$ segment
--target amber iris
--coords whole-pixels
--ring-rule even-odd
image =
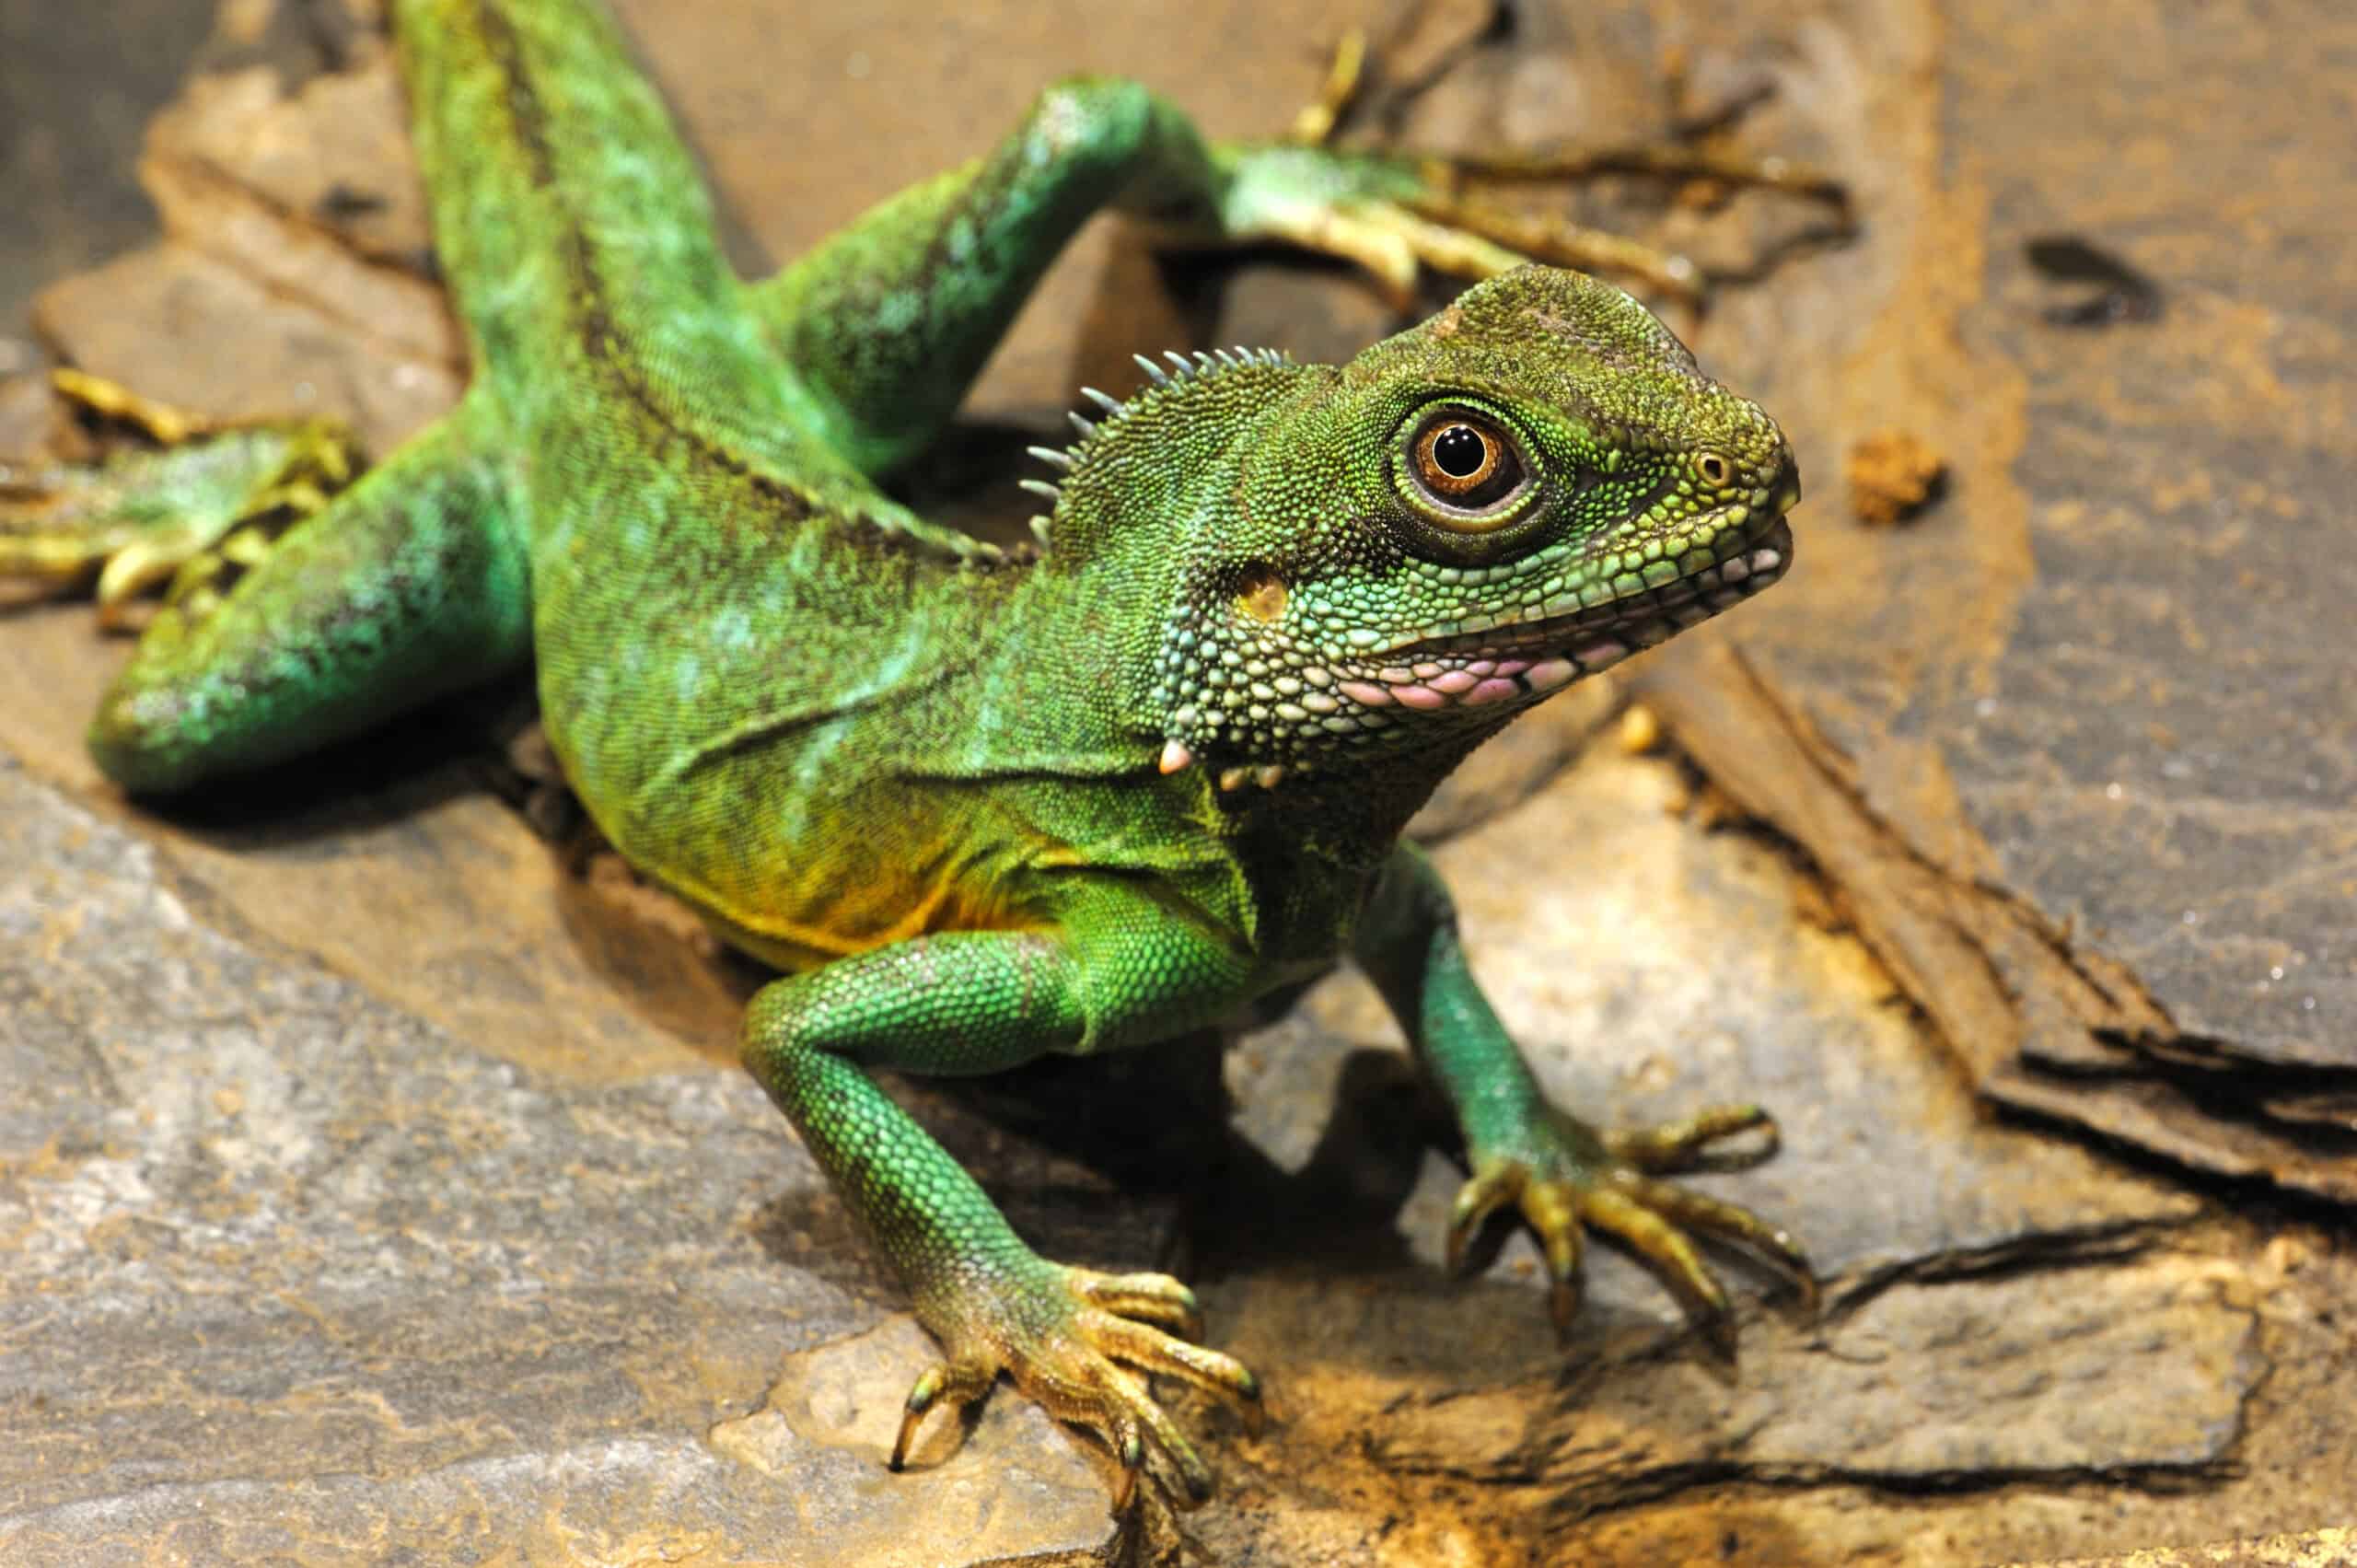
[[[1501,459],[1503,443],[1461,419],[1438,422],[1427,429],[1414,447],[1418,476],[1424,485],[1443,499],[1457,501],[1480,489],[1492,476]]]
[[[1482,511],[1518,492],[1525,481],[1523,466],[1515,445],[1502,430],[1461,412],[1452,411],[1422,426],[1410,445],[1411,470],[1417,485],[1433,500],[1456,511]]]

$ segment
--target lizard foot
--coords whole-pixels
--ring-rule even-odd
[[[1807,1257],[1790,1233],[1741,1208],[1655,1179],[1660,1174],[1753,1165],[1773,1155],[1779,1141],[1773,1119],[1757,1105],[1716,1107],[1680,1122],[1600,1135],[1557,1111],[1530,1128],[1515,1149],[1475,1154],[1474,1173],[1457,1198],[1447,1241],[1448,1264],[1461,1271],[1470,1240],[1492,1214],[1511,1202],[1538,1236],[1553,1282],[1550,1310],[1559,1333],[1567,1333],[1581,1299],[1580,1272],[1586,1227],[1619,1238],[1678,1298],[1689,1316],[1730,1360],[1735,1353],[1735,1329],[1725,1291],[1701,1261],[1689,1231],[1739,1244],[1766,1258],[1792,1278],[1808,1312],[1817,1310],[1817,1290]],[[1765,1132],[1765,1144],[1735,1156],[1717,1148],[1726,1140],[1754,1131]]]
[[[1262,1430],[1263,1410],[1258,1380],[1241,1363],[1183,1338],[1196,1330],[1200,1318],[1194,1295],[1181,1282],[1158,1273],[1110,1274],[1030,1259],[1021,1272],[961,1275],[952,1301],[919,1314],[946,1347],[946,1359],[920,1375],[910,1393],[889,1465],[900,1470],[925,1415],[944,1400],[959,1407],[983,1395],[1002,1370],[1053,1416],[1102,1433],[1123,1468],[1113,1503],[1117,1512],[1130,1505],[1144,1465],[1148,1434],[1176,1466],[1191,1504],[1210,1497],[1213,1473],[1148,1391],[1139,1373],[1168,1375],[1235,1402],[1255,1436]]]
[[[1326,81],[1280,143],[1225,145],[1214,150],[1226,181],[1221,222],[1225,240],[1272,240],[1347,261],[1370,273],[1401,309],[1411,308],[1423,270],[1479,282],[1532,261],[1629,277],[1683,305],[1701,306],[1708,281],[1691,259],[1637,240],[1499,201],[1492,189],[1536,182],[1570,183],[1616,174],[1647,177],[1713,193],[1750,186],[1826,204],[1833,215],[1824,237],[1846,237],[1855,226],[1845,187],[1828,173],[1779,157],[1754,157],[1689,140],[1660,146],[1440,157],[1336,148],[1329,143],[1364,94],[1368,59],[1364,35],[1353,30],[1342,39]],[[1741,112],[1739,107],[1691,129],[1716,133]]]
[[[80,582],[95,572],[99,623],[109,630],[128,629],[130,601],[157,583],[171,582],[169,600],[198,620],[239,575],[251,568],[288,528],[319,512],[364,466],[352,435],[332,421],[215,424],[138,397],[109,381],[61,369],[52,377],[60,393],[100,420],[129,427],[150,444],[123,449],[98,464],[20,470],[0,466],[0,574],[64,585]]]

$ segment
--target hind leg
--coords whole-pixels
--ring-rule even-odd
[[[529,579],[493,444],[473,438],[480,414],[465,404],[340,494],[273,538],[235,534],[189,564],[103,701],[87,735],[92,754],[106,775],[135,794],[172,793],[287,760],[358,733],[436,696],[521,666],[529,658]],[[110,483],[110,521],[85,517],[45,536],[58,553],[131,517],[146,526],[123,548],[136,550],[176,526],[166,504],[187,494],[193,448],[146,456],[183,459],[115,476]]]

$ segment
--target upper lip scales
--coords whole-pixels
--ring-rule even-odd
[[[1497,639],[1471,645],[1464,635],[1427,640],[1389,651],[1389,656],[1423,652],[1448,656],[1560,647],[1577,633],[1605,632],[1681,609],[1700,598],[1705,578],[1747,597],[1773,581],[1790,563],[1791,542],[1788,513],[1779,512],[1755,527],[1747,528],[1741,546],[1705,567],[1633,595],[1545,619],[1500,625],[1471,636]],[[1774,567],[1764,570],[1751,566],[1752,557],[1764,549],[1774,550],[1780,558]],[[1728,563],[1744,562],[1745,575],[1730,582],[1720,575]]]

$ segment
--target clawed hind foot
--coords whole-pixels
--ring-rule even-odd
[[[157,584],[170,583],[168,600],[198,620],[238,576],[256,564],[285,531],[320,510],[361,472],[363,458],[350,432],[335,421],[214,422],[145,399],[105,379],[63,368],[52,374],[58,392],[98,420],[126,429],[142,441],[94,464],[0,470],[0,574],[68,587],[94,579],[99,625],[110,630],[129,629],[133,601]]]
[[[1826,205],[1832,214],[1828,234],[1846,235],[1854,224],[1845,187],[1823,171],[1783,157],[1747,157],[1697,141],[1605,150],[1553,150],[1439,157],[1337,148],[1331,143],[1364,94],[1368,56],[1364,34],[1353,31],[1339,45],[1327,79],[1282,142],[1218,148],[1228,184],[1223,216],[1226,240],[1273,240],[1346,261],[1368,272],[1403,309],[1413,303],[1418,279],[1426,271],[1478,282],[1533,261],[1628,278],[1657,296],[1699,308],[1711,282],[1690,258],[1517,204],[1504,194],[1517,185],[1573,183],[1611,174],[1632,174],[1719,191],[1753,187]]]

